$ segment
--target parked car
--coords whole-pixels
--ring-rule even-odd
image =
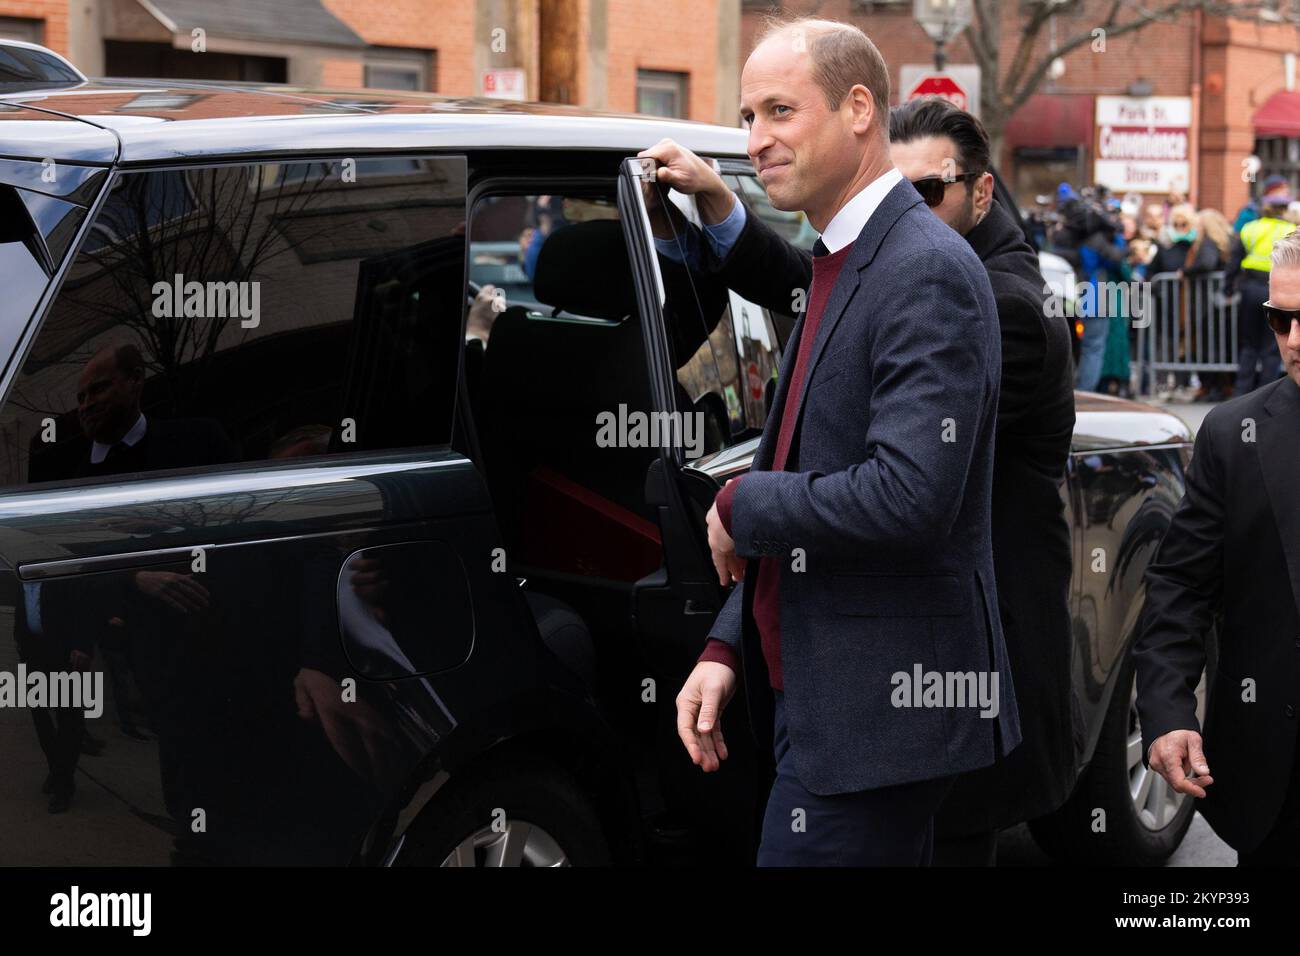
[[[805,242],[803,218],[773,209],[744,154],[745,133],[717,126],[423,95],[121,79],[0,88],[0,661],[11,670],[84,653],[105,673],[102,753],[81,755],[70,828],[41,813],[46,770],[31,715],[0,708],[0,846],[7,864],[318,863],[465,866],[752,860],[772,760],[743,692],[724,718],[731,756],[720,773],[704,776],[688,762],[674,731],[674,699],[724,598],[710,563],[702,517],[721,480],[748,468],[768,407],[789,319],[659,261],[648,232],[642,166],[629,159],[668,135],[717,161],[754,213]],[[1135,761],[1132,670],[1125,662],[1141,603],[1143,574],[1182,492],[1190,435],[1180,421],[1153,408],[1081,395],[1064,490],[1074,528],[1076,796],[1061,814],[1108,806],[1131,832],[1130,858],[1154,862],[1173,851],[1193,812]],[[483,285],[497,286],[487,343],[466,340],[466,309]],[[94,749],[74,714],[61,711],[57,757]],[[1057,852],[1071,853],[1069,826],[1054,838]],[[1094,549],[1111,558],[1104,572],[1091,570]]]

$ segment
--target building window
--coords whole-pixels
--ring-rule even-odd
[[[1287,179],[1293,195],[1300,181],[1300,137],[1268,137],[1256,139],[1255,153],[1262,163],[1255,177],[1254,198],[1258,198],[1262,193],[1262,184],[1269,176],[1282,175]]]
[[[434,67],[436,53],[431,51],[382,48],[372,48],[366,55],[364,84],[368,88],[413,92],[434,90],[432,79],[436,74]]]
[[[120,111],[140,110],[145,111],[182,111],[204,97],[204,94],[182,94],[171,92],[152,92],[139,94],[116,108]]]
[[[44,20],[9,17],[0,17],[0,39],[15,40],[39,44],[43,44]]]
[[[687,90],[689,73],[648,70],[637,70],[637,111],[643,114],[674,118],[687,118]]]

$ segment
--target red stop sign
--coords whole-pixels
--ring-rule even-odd
[[[748,386],[752,397],[755,401],[762,400],[764,392],[764,386],[757,363],[752,361],[748,363],[746,370]]]
[[[950,102],[957,107],[964,110],[969,110],[969,99],[965,90],[951,76],[932,74],[924,77],[915,85],[908,95],[908,101],[927,96],[937,96]]]

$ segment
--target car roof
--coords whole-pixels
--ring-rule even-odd
[[[256,84],[104,79],[59,89],[0,95],[0,156],[96,164],[200,161],[252,156],[315,153],[358,155],[379,151],[443,149],[579,148],[615,150],[632,154],[668,136],[700,153],[745,158],[746,133],[740,129],[686,121],[595,111],[558,105],[369,90],[332,90]]]

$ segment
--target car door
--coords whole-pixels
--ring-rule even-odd
[[[10,365],[0,414],[0,621],[8,670],[48,674],[89,670],[79,703],[0,709],[0,742],[6,762],[0,842],[7,864],[346,863],[379,816],[396,816],[417,772],[465,720],[465,713],[520,685],[510,668],[501,673],[501,689],[476,697],[446,678],[475,656],[476,636],[521,628],[514,582],[490,566],[495,527],[480,473],[450,442],[462,347],[466,159],[448,157],[244,163],[118,172],[34,337]],[[45,797],[74,781],[64,823],[48,814]]]
[[[727,837],[737,847],[745,838],[744,825],[758,822],[770,767],[771,697],[761,662],[742,654],[746,678],[736,699],[724,714],[724,730],[731,754],[721,773],[706,777],[690,764],[676,735],[672,699],[703,648],[727,591],[719,586],[708,550],[705,516],[719,487],[715,474],[734,474],[753,453],[768,411],[781,352],[777,317],[695,270],[685,269],[656,243],[646,200],[649,189],[658,189],[640,160],[628,159],[622,166],[619,188],[620,210],[635,276],[657,404],[662,411],[695,416],[695,426],[682,425],[682,434],[714,434],[708,422],[721,417],[723,437],[701,457],[688,459],[686,443],[665,445],[647,480],[647,493],[658,513],[664,545],[665,569],[637,583],[634,601],[638,627],[658,671],[670,688],[662,716],[665,775],[681,793],[692,795],[695,816],[716,827],[720,813],[739,823]],[[699,223],[692,199],[664,191],[655,201],[676,203],[689,220]],[[746,197],[737,163],[722,167],[732,188]],[[700,342],[694,355],[675,355],[669,342]],[[682,333],[699,328],[693,338]]]

